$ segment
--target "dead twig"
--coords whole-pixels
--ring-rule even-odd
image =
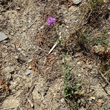
[[[99,71],[99,72],[101,76],[105,81],[106,83],[110,85],[110,83],[107,79],[106,77],[105,79],[105,77],[101,71]]]
[[[35,87],[35,85],[33,85],[26,96],[26,100],[27,99],[34,89]]]
[[[48,55],[51,53],[60,42],[61,36],[61,31],[58,35],[60,36],[56,42],[55,42],[53,46],[48,53]]]
[[[7,5],[6,9],[1,11],[2,12],[4,12],[12,6],[14,2],[12,2],[8,7]]]
[[[37,23],[37,18],[33,23],[24,30],[20,32],[20,34],[26,31],[32,27],[35,23],[36,21]]]
[[[58,39],[53,46],[48,53],[48,55],[52,52],[59,43],[60,42],[59,39]]]
[[[28,97],[27,101],[30,103],[32,109],[34,106],[34,105],[30,99]]]
[[[12,108],[0,108],[0,110],[12,110],[16,108],[14,107],[10,107]]]

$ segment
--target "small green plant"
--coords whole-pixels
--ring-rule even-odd
[[[64,96],[69,99],[72,99],[74,97],[75,99],[74,95],[75,96],[79,94],[79,91],[81,86],[79,83],[79,86],[77,82],[74,78],[73,80],[73,77],[70,71],[68,70],[65,71],[64,85]]]
[[[86,27],[83,27],[83,28],[77,31],[76,34],[77,38],[77,42],[80,47],[84,52],[89,53],[90,53],[91,45],[90,46],[91,37],[88,33]]]
[[[88,3],[89,7],[88,16],[88,22],[90,26],[94,27],[98,27],[100,23],[100,17],[101,17],[103,12],[102,8],[103,0],[89,0]]]
[[[107,107],[107,105],[104,105],[102,106],[103,110],[105,110]]]
[[[103,44],[104,48],[107,44],[106,40],[107,30],[104,30],[102,34],[102,35],[97,38],[94,39],[94,42],[98,43]]]
[[[69,105],[70,105],[73,110],[77,110],[78,106],[79,108],[79,103],[76,101],[81,100],[79,99],[83,97],[82,87],[82,84],[78,82],[75,78],[74,73],[73,73],[71,69],[70,71],[70,65],[68,64],[67,63],[65,59],[65,57],[69,54],[64,55],[63,53],[64,63],[63,62],[64,66],[63,68],[64,74],[64,91],[63,92],[65,99]]]
[[[96,11],[100,10],[100,6],[102,5],[103,1],[104,0],[89,0],[89,4],[91,7],[92,12],[93,11]]]

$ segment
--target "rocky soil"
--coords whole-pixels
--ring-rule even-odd
[[[110,85],[106,83],[103,79],[99,74],[97,70],[99,66],[100,61],[97,56],[91,57],[91,55],[86,54],[78,44],[76,41],[76,37],[71,38],[72,33],[80,27],[82,23],[82,19],[83,15],[81,11],[82,6],[87,2],[82,0],[82,3],[78,5],[73,4],[72,0],[38,0],[0,0],[0,32],[6,33],[4,34],[8,36],[8,38],[0,43],[0,110],[71,110],[70,104],[68,104],[63,94],[64,84],[64,62],[68,63],[69,67],[75,75],[75,77],[79,82],[83,83],[83,88],[84,92],[88,98],[87,100],[81,99],[82,103],[78,108],[78,110],[110,110],[110,97]],[[49,54],[48,53],[58,38],[56,34],[55,28],[52,26],[48,26],[46,22],[47,18],[51,16],[55,17],[57,20],[56,24],[57,28],[57,32],[61,35],[62,41],[67,41],[66,46],[63,42],[57,45],[55,49]],[[110,32],[110,17],[108,17],[107,20],[104,20],[101,28],[94,28],[91,34],[94,36],[100,35],[104,29],[107,29],[107,42],[109,42]],[[91,50],[97,53],[102,50],[102,45],[92,45]],[[65,61],[63,55],[65,52],[69,52],[65,57]]]

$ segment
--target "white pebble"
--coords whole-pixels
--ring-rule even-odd
[[[73,3],[77,5],[83,1],[81,0],[73,0]]]
[[[30,74],[32,70],[27,70],[25,74],[28,75]]]

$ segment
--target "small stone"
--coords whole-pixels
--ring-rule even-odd
[[[89,100],[95,100],[97,98],[93,97],[90,97]]]
[[[20,11],[21,8],[20,7],[16,7],[16,10]]]
[[[15,59],[18,59],[20,57],[16,56],[15,55]]]
[[[14,70],[14,68],[7,66],[7,67],[3,69],[4,74],[5,72],[8,73],[12,73]]]
[[[81,3],[83,1],[81,0],[73,0],[73,3],[77,5]]]
[[[5,76],[6,79],[9,80],[13,77],[12,76],[10,73],[7,73]]]
[[[107,33],[110,34],[110,32]]]
[[[15,33],[11,33],[9,34],[13,36],[14,34]]]
[[[87,110],[83,107],[82,107],[78,110]]]
[[[97,101],[97,104],[100,106],[102,106],[102,105],[104,102],[104,100],[100,99]]]
[[[31,59],[29,59],[28,62],[29,63],[33,60]]]
[[[80,75],[82,74],[78,74],[78,77],[82,76]]]
[[[31,65],[27,68],[30,70],[32,69]]]
[[[22,50],[21,53],[24,57],[28,57],[27,56]]]
[[[80,63],[82,62],[77,62],[78,65],[82,64]]]
[[[62,98],[61,101],[63,104],[65,102],[64,98]]]
[[[10,67],[6,67],[4,70],[4,72],[9,72],[10,71]]]
[[[103,0],[104,3],[108,3],[110,1],[108,0]]]
[[[13,71],[11,67],[10,69],[9,65],[8,67],[4,68],[2,72],[4,73],[7,80],[9,80],[13,77],[12,76],[10,73]]]
[[[0,42],[8,38],[4,33],[0,32]]]
[[[31,70],[27,70],[25,74],[28,75],[33,71]]]

